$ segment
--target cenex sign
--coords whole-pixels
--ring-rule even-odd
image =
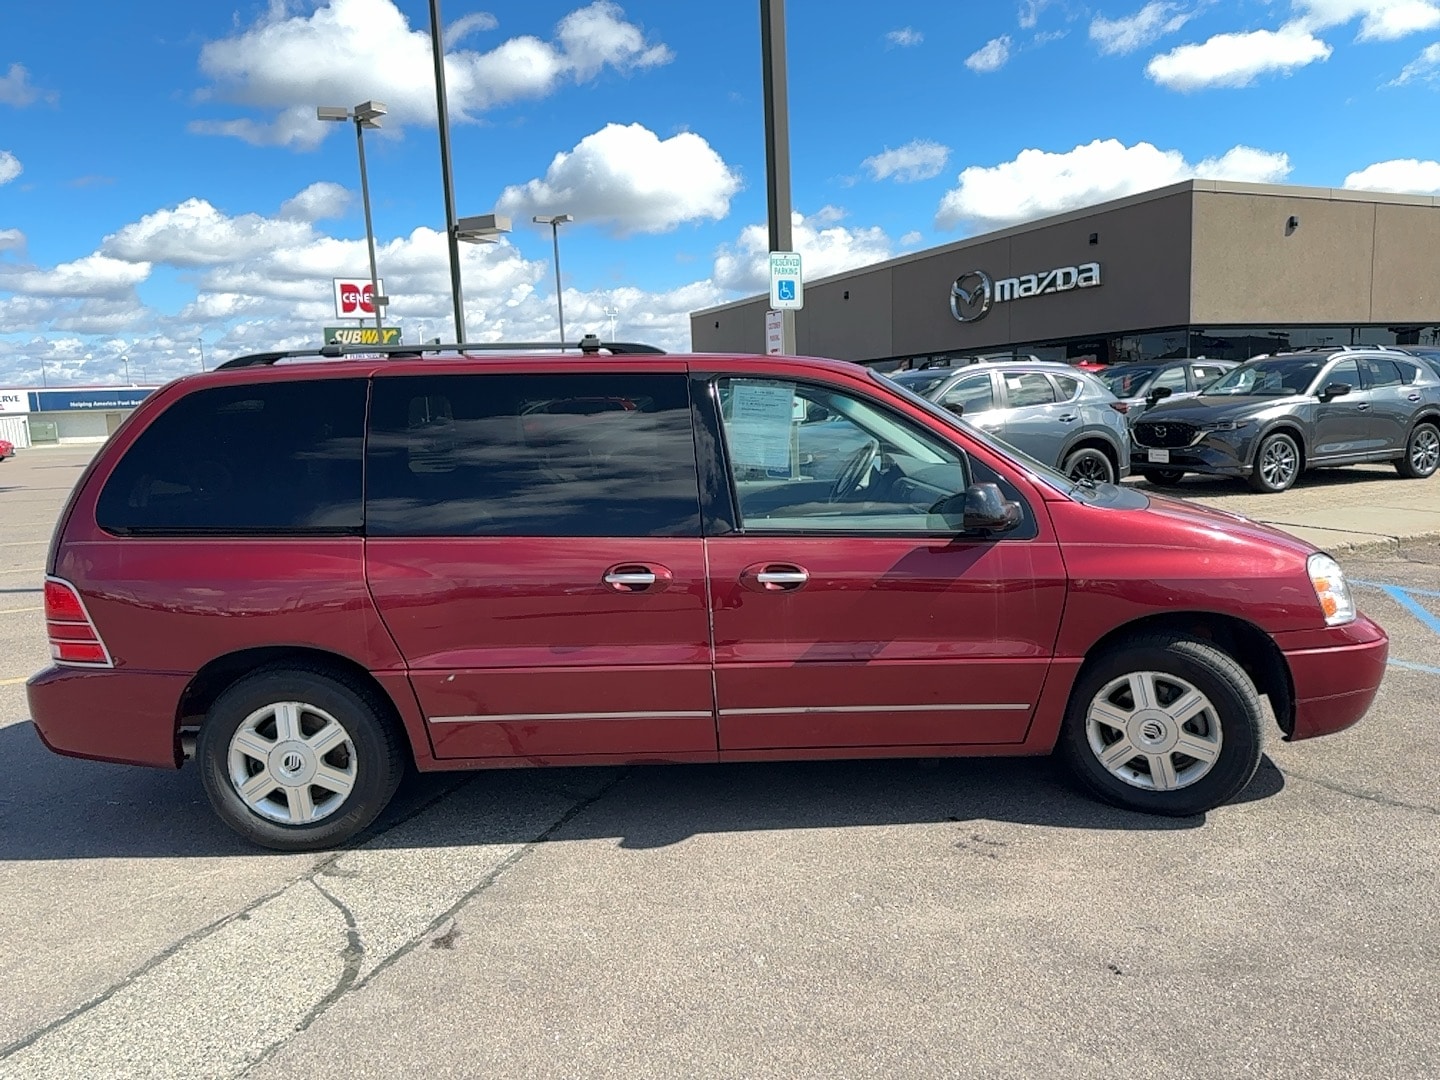
[[[951,286],[950,305],[953,316],[960,322],[972,322],[983,318],[994,304],[1038,295],[1099,286],[1101,282],[1100,263],[1088,263],[1077,266],[1062,267],[1043,272],[1027,274],[996,280],[983,270],[970,270],[957,277]]]

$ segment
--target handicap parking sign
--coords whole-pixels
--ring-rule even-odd
[[[771,252],[769,260],[770,277],[771,309],[788,309],[795,310],[803,307],[803,278],[800,254],[792,252]]]

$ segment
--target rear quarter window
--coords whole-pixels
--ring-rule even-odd
[[[285,535],[298,533],[359,534],[363,525],[363,448],[367,386],[364,379],[333,379],[204,388],[181,398],[154,419],[130,446],[106,482],[97,504],[97,525],[120,534],[184,534]]]

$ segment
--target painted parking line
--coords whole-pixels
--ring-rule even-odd
[[[1431,612],[1419,603],[1412,594],[1434,597],[1440,597],[1440,593],[1431,590],[1411,589],[1383,583],[1357,581],[1353,584],[1381,590],[1435,634],[1440,637],[1440,617]]]
[[[0,615],[40,611],[44,610],[43,606],[16,608],[0,609]]]
[[[1418,663],[1391,659],[1387,661],[1387,666],[1391,666],[1403,669],[1427,673],[1440,676],[1440,667]]]
[[[0,686],[8,686],[21,684],[27,681],[28,676],[22,676],[13,678],[0,679]]]

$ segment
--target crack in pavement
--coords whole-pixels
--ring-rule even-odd
[[[315,877],[326,872],[343,856],[409,822],[454,792],[475,781],[473,777],[447,788],[379,832],[365,838],[354,846],[346,846],[323,857],[309,870],[257,898],[245,906],[185,935],[165,948],[98,994],[62,1015],[8,1045],[0,1047],[0,1063],[104,1004],[137,982],[150,972],[188,947],[213,935],[237,921],[247,919],[254,911],[282,896],[296,885],[314,881]]]
[[[1328,791],[1392,808],[1403,809],[1440,816],[1440,808],[1423,804],[1406,802],[1377,792],[1370,792],[1350,787],[1286,769],[1281,769],[1282,774],[1289,778],[1311,783]]]

